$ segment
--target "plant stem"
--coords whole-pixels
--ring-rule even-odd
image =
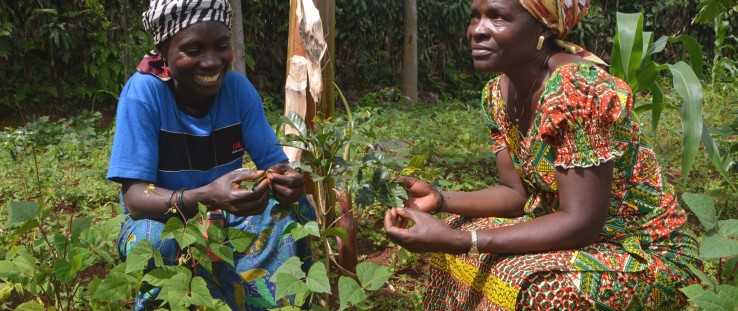
[[[36,154],[36,150],[35,145],[32,145],[31,147],[34,164],[36,175],[36,179],[38,191],[39,193],[41,192],[41,188],[40,175],[39,167]]]
[[[26,179],[21,177],[20,179],[22,183],[23,187],[23,192],[24,197],[26,197],[31,194],[30,193],[30,192],[27,180]],[[17,163],[19,174],[23,169],[23,168],[20,162],[20,160],[19,160],[15,162]],[[18,175],[21,176],[21,174]]]
[[[329,212],[327,207],[326,200],[325,181],[318,181],[316,189],[316,194],[318,198],[317,203],[319,212],[317,216],[317,220],[321,228],[321,232],[324,232],[328,227],[326,220],[326,216]],[[330,252],[330,246],[327,238],[323,237],[322,240],[324,249],[326,270],[327,274],[330,275],[330,263],[329,259],[332,254]]]
[[[74,287],[72,291],[70,296],[73,298],[74,297],[81,286],[82,284],[82,282],[78,282]],[[71,304],[70,302],[69,309],[67,310],[71,310]],[[70,301],[71,303],[71,298]]]
[[[67,300],[66,304],[67,304],[66,310],[72,310],[71,305],[73,298],[73,293],[71,289],[70,291],[69,285],[65,284],[63,286],[67,296]]]
[[[38,229],[42,236],[42,237],[48,246],[52,253],[54,258],[57,259],[60,257],[53,246],[53,245],[49,240],[47,235],[49,234],[39,225]],[[36,257],[39,258],[41,257]]]

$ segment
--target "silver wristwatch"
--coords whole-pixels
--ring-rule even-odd
[[[476,229],[472,229],[471,232],[472,245],[467,255],[471,258],[478,258],[480,255],[478,248],[478,242]]]

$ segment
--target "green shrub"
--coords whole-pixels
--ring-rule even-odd
[[[721,212],[725,209],[717,209],[713,198],[703,194],[684,193],[683,198],[692,212],[697,216],[705,231],[701,236],[700,256],[703,260],[713,263],[718,268],[713,276],[692,267],[692,271],[702,280],[703,284],[696,284],[680,289],[687,296],[692,304],[703,310],[735,310],[736,297],[738,296],[738,219],[721,219]],[[727,202],[726,206],[735,203],[734,199],[732,202]]]

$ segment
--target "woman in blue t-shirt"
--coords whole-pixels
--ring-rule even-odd
[[[268,279],[282,263],[294,255],[308,259],[310,249],[282,232],[293,222],[304,222],[313,217],[312,209],[302,200],[304,177],[287,164],[288,160],[265,118],[261,100],[253,85],[241,74],[230,70],[233,54],[230,44],[230,8],[227,0],[186,1],[153,0],[143,16],[144,28],[153,36],[156,49],[145,56],[121,93],[117,112],[116,129],[107,178],[121,184],[121,207],[127,216],[118,239],[119,254],[124,261],[129,251],[140,241],[148,240],[159,250],[169,265],[174,263],[184,254],[174,239],[160,239],[164,224],[170,217],[180,217],[187,220],[197,215],[198,203],[204,204],[214,220],[221,220],[225,227],[232,227],[255,234],[257,239],[244,254],[235,254],[235,267],[225,263],[214,263],[212,275],[204,275],[212,295],[223,300],[233,309],[263,309],[277,306],[274,297],[275,286]],[[160,289],[149,287],[141,290],[135,306],[136,310],[152,308]],[[290,204],[299,201],[299,209],[286,217],[272,217],[271,209],[277,204]],[[245,151],[259,170],[242,169]],[[241,182],[258,179],[266,177],[251,189],[241,188]],[[243,279],[242,275],[251,275],[256,277]]]

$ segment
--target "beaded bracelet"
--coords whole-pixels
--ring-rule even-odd
[[[435,192],[437,196],[437,205],[436,209],[429,213],[434,215],[437,214],[442,211],[443,206],[445,203],[444,197],[439,187],[434,185],[431,185],[431,187]]]

